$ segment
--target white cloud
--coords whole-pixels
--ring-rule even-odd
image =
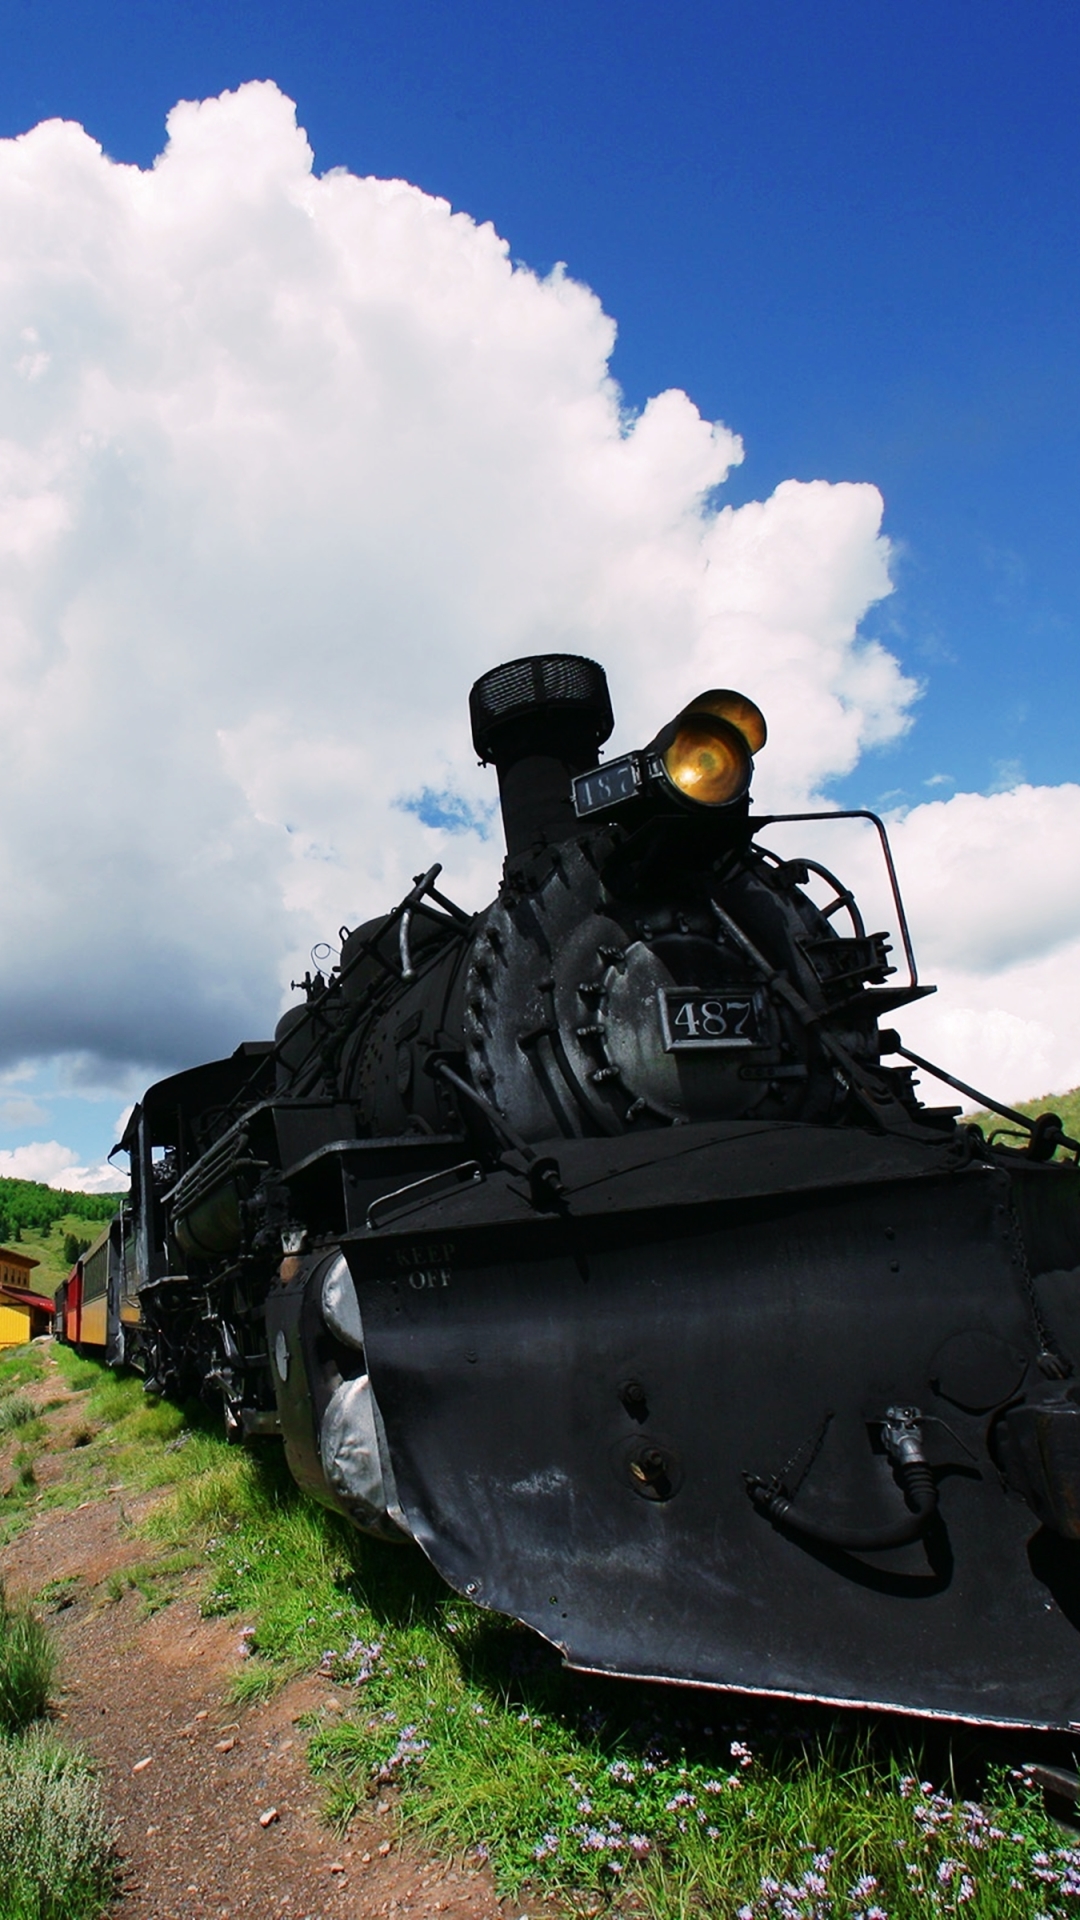
[[[5,782],[21,799],[19,828],[0,844],[6,914],[0,942],[0,989],[19,1012],[10,1030],[21,1057],[74,1052],[108,1061],[187,1062],[266,1028],[309,943],[391,899],[422,863],[450,847],[450,883],[477,903],[494,884],[498,839],[425,826],[400,803],[427,788],[459,796],[458,818],[483,819],[494,783],[475,769],[465,718],[469,682],[498,659],[546,647],[592,652],[609,666],[624,739],[644,738],[697,684],[744,680],[768,708],[774,738],[767,775],[776,796],[800,792],[902,727],[912,690],[886,651],[855,638],[860,616],[889,589],[880,497],[872,487],[785,484],[767,501],[716,514],[708,502],[742,447],[679,392],[663,392],[629,420],[607,369],[615,329],[592,292],[558,272],[543,280],[514,265],[495,231],[404,183],[315,173],[291,105],[268,83],[172,112],[167,147],[151,171],[113,164],[78,126],[52,121],[0,146],[0,210],[6,249],[0,289],[0,679],[6,710]]]
[[[966,1080],[1006,1100],[1033,1098],[1080,1084],[1080,1010],[1075,989],[1080,963],[1080,786],[1069,783],[1053,789],[1025,786],[987,796],[963,793],[913,809],[892,831],[909,911],[926,977],[939,983],[936,997],[902,1017],[911,1045]]]
[[[934,996],[889,1018],[907,1045],[969,1083],[1009,1103],[1080,1084],[1080,1005],[1074,988],[1080,966],[1080,785],[1066,784],[1056,788],[1023,787],[988,795],[965,793],[921,805],[888,821],[888,828],[921,979],[938,987]],[[762,837],[784,854],[813,853],[854,888],[869,927],[889,929],[901,974],[900,945],[876,838],[866,825],[839,823],[827,827],[775,828]],[[936,1104],[954,1099],[940,1084],[926,1081],[923,1096]],[[842,914],[833,924],[847,930]]]
[[[78,1192],[119,1192],[127,1186],[127,1176],[107,1164],[92,1166],[80,1165],[76,1153],[55,1141],[31,1143],[11,1150],[0,1150],[0,1177],[35,1181],[55,1188]]]
[[[771,742],[759,765],[759,804],[795,805],[905,727],[916,690],[859,622],[890,589],[880,496],[872,486],[784,482],[768,500],[715,511],[714,491],[743,453],[736,435],[669,391],[629,419],[607,370],[615,328],[586,286],[516,268],[497,234],[404,182],[316,174],[291,104],[267,82],[172,112],[167,147],[151,171],[113,164],[78,126],[52,121],[0,146],[0,664],[10,825],[1,840],[0,984],[12,1061],[67,1054],[84,1083],[125,1096],[131,1063],[184,1064],[266,1031],[311,942],[392,901],[421,866],[445,856],[449,888],[477,905],[493,889],[500,844],[481,835],[494,780],[474,767],[465,711],[470,680],[498,660],[547,647],[590,652],[609,668],[622,745],[640,741],[702,684],[742,684],[767,710]],[[1060,1065],[1057,995],[1072,928],[1050,849],[1069,861],[1070,800],[964,796],[913,811],[900,831],[904,866],[927,874],[912,907],[917,931],[963,986],[975,1031],[1002,1033],[999,1054]],[[428,790],[445,801],[441,827],[402,806]],[[1023,895],[995,891],[995,835]],[[1048,852],[1031,871],[1024,835],[1037,816]],[[1033,959],[1039,939],[1059,952],[1036,990]],[[1043,1051],[1008,1022],[1035,1023]]]

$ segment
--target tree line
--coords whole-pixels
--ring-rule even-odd
[[[18,1243],[25,1228],[41,1234],[48,1232],[55,1222],[68,1215],[75,1215],[82,1219],[106,1221],[114,1215],[123,1196],[119,1194],[88,1194],[52,1188],[33,1181],[0,1177],[0,1244]]]

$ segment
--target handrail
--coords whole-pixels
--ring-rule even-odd
[[[877,830],[887,871],[901,939],[909,974],[909,987],[915,987],[918,983],[916,963],[892,853],[884,823],[876,814],[866,808],[835,811],[813,811],[755,816],[748,823],[753,831],[776,824],[853,819],[868,819]]]

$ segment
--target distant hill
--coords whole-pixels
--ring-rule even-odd
[[[1061,1120],[1066,1134],[1080,1141],[1080,1086],[1059,1094],[1046,1094],[1035,1100],[1008,1102],[1018,1112],[1023,1113],[1033,1119],[1046,1112],[1056,1113]],[[964,1121],[979,1124],[987,1135],[998,1129],[1009,1129],[1010,1123],[997,1115],[985,1112],[964,1115]]]
[[[34,1290],[51,1294],[69,1270],[77,1248],[88,1245],[117,1210],[122,1194],[87,1194],[56,1189],[35,1182],[0,1177],[0,1245],[16,1246],[40,1263],[29,1281]]]
[[[37,1232],[46,1231],[64,1216],[76,1214],[83,1219],[104,1222],[116,1213],[122,1194],[87,1194],[57,1189],[32,1181],[0,1177],[0,1241],[8,1241],[20,1230],[28,1228]]]

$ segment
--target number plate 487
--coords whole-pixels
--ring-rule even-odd
[[[667,1051],[714,1047],[747,1047],[761,1044],[757,1003],[753,993],[696,989],[664,989],[658,994],[664,1047]]]

